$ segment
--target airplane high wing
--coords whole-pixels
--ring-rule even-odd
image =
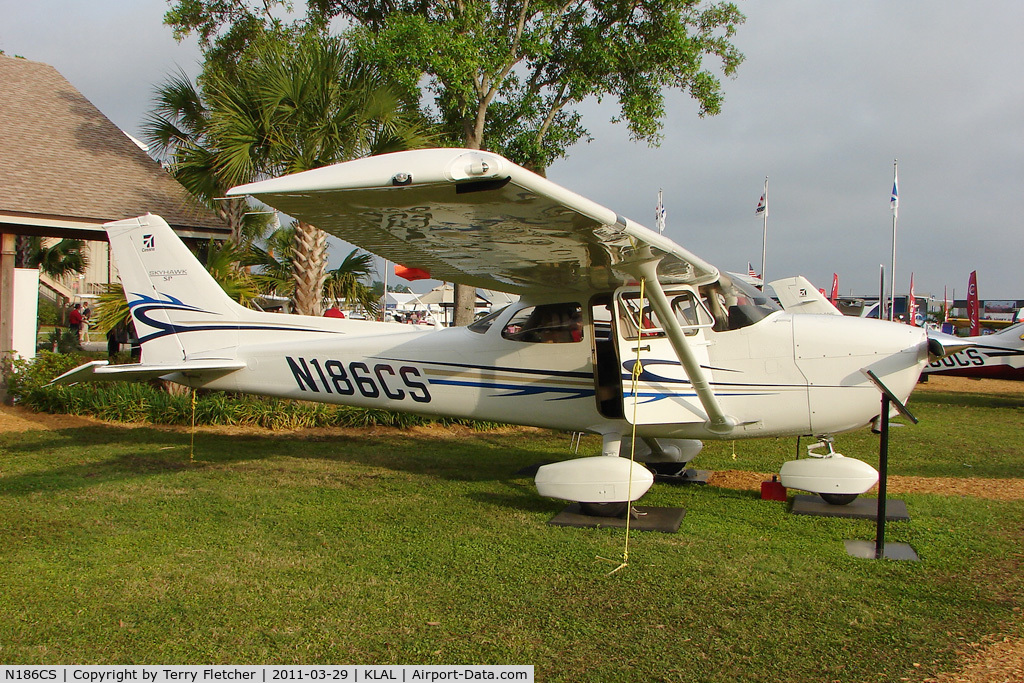
[[[904,402],[928,360],[928,341],[920,328],[835,315],[805,279],[779,281],[792,312],[659,234],[487,151],[436,149],[382,155],[237,187],[229,195],[249,195],[378,255],[442,279],[521,295],[520,300],[465,327],[426,331],[409,325],[250,311],[231,301],[161,217],[148,215],[105,225],[142,346],[142,364],[132,368],[85,366],[56,379],[57,383],[161,377],[194,387],[586,432],[602,436],[601,456],[544,466],[535,478],[540,493],[588,504],[620,503],[641,497],[653,478],[632,456],[658,471],[679,471],[699,452],[702,440],[816,435],[829,445],[827,454],[791,461],[780,470],[783,484],[844,501],[869,489],[878,477],[871,465],[833,452],[831,435],[865,426],[881,411],[880,392],[862,371],[868,369]]]
[[[489,152],[460,149],[432,149],[381,155],[233,188],[228,196],[251,195],[289,215],[394,262],[427,271],[436,279],[519,294],[550,291],[597,291],[613,289],[630,278],[613,268],[646,245],[665,255],[658,264],[658,277],[665,283],[707,284],[717,279],[718,270],[665,237]]]

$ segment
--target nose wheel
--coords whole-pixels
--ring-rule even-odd
[[[596,517],[625,518],[629,507],[629,502],[587,503],[580,502],[580,509],[583,514]]]
[[[846,494],[824,493],[817,494],[828,504],[838,506],[851,504],[860,494]]]

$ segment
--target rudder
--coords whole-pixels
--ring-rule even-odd
[[[230,298],[162,218],[152,214],[105,224],[114,258],[142,347],[144,363],[164,363],[185,360],[192,354],[223,351],[226,356],[231,356],[238,343],[237,324],[245,310]]]

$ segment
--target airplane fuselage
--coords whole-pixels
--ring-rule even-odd
[[[593,301],[571,301],[546,302],[541,307],[576,306],[582,314],[577,334],[554,341],[524,336],[516,322],[537,306],[525,300],[496,315],[487,325],[422,332],[406,326],[349,320],[341,321],[287,316],[299,329],[272,343],[261,330],[239,329],[231,347],[218,352],[245,361],[247,367],[204,383],[203,387],[315,401],[599,433],[625,432],[635,421],[642,436],[689,438],[736,438],[835,433],[861,427],[879,413],[879,394],[860,371],[871,367],[904,401],[913,388],[926,357],[923,331],[905,326],[850,318],[776,312],[748,326],[727,330],[695,329],[692,342],[699,351],[702,366],[725,411],[739,423],[730,434],[711,433],[706,427],[706,415],[683,369],[663,338],[653,335],[631,340]],[[175,380],[195,385],[188,377],[176,376]],[[267,313],[267,321],[285,320]],[[638,358],[642,369],[632,376]]]

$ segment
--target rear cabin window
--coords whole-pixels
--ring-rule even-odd
[[[583,340],[582,306],[577,303],[560,303],[526,307],[515,313],[502,330],[502,337],[509,340],[536,343],[575,343]]]

